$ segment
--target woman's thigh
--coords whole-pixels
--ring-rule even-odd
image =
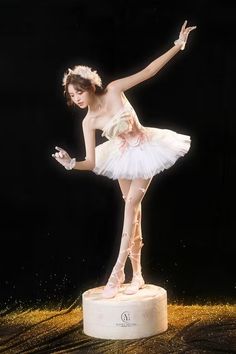
[[[136,179],[132,180],[128,191],[127,198],[127,203],[130,204],[135,207],[138,207],[142,200],[143,200],[144,196],[145,195],[152,180],[152,177],[148,179]]]
[[[137,205],[141,202],[152,180],[152,178],[148,179],[136,179],[132,180],[124,179],[118,179],[118,181],[122,194],[123,199],[127,202],[127,199],[134,204]]]
[[[126,200],[126,198],[128,194],[132,180],[124,179],[118,179],[118,181],[121,191],[123,199]]]

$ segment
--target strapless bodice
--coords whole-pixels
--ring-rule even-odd
[[[118,136],[123,137],[127,135],[128,136],[140,134],[140,132],[144,132],[145,131],[145,127],[141,125],[138,118],[136,113],[132,106],[127,99],[128,98],[125,98],[125,102],[123,107],[114,115],[110,119],[105,125],[102,130],[104,132],[100,135],[107,137],[106,138],[110,140],[111,139]]]

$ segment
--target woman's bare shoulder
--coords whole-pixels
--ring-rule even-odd
[[[100,129],[100,123],[99,125],[101,118],[98,116],[94,116],[94,114],[89,114],[88,112],[84,118],[83,118],[82,122],[82,126],[86,126],[92,130],[95,130]]]
[[[113,112],[120,108],[120,106],[122,106],[124,102],[124,94],[123,92],[119,92],[116,90],[114,90],[112,85],[108,84],[106,88],[107,90],[105,98],[106,107],[108,111],[112,111]]]
[[[87,125],[92,127],[94,121],[94,117],[88,113],[87,113],[83,119],[82,121],[82,125]]]
[[[119,93],[116,91],[112,90],[112,88],[108,88],[105,95],[103,97],[103,104],[104,106],[101,112],[99,112],[95,115],[88,112],[87,113],[83,120],[83,124],[88,124],[88,126],[92,129],[96,130],[97,129],[102,130],[102,128],[117,111],[121,109],[124,104],[124,96],[123,92]]]

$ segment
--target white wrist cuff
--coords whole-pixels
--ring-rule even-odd
[[[185,48],[185,46],[186,42],[184,40],[178,39],[174,41],[174,45],[176,45],[181,44],[181,48],[179,49],[184,50]]]
[[[73,169],[74,165],[75,167],[76,162],[76,158],[72,158],[69,164],[70,165],[65,166],[66,169],[69,170]]]

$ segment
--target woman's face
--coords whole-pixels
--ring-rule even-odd
[[[71,84],[69,84],[68,87],[68,93],[72,101],[80,108],[86,108],[89,104],[91,100],[91,93],[88,91],[86,91],[82,90]]]

